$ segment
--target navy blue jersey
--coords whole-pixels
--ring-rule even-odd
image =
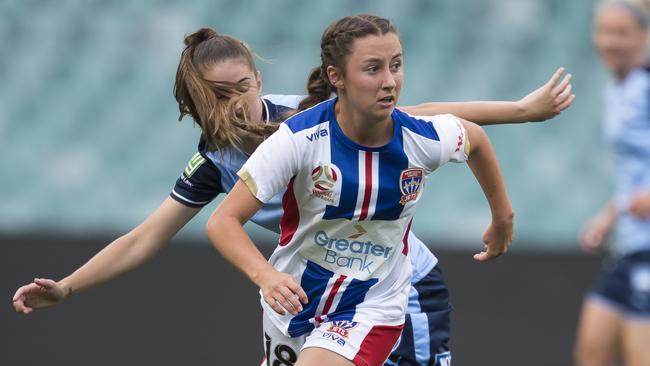
[[[221,193],[226,193],[230,191],[239,178],[236,173],[248,158],[247,154],[235,148],[226,148],[213,151],[208,150],[204,137],[201,136],[197,153],[193,156],[177,181],[170,195],[174,200],[189,207],[200,208],[208,204]],[[278,96],[270,95],[262,98],[264,108],[263,115],[265,122],[281,122],[288,114],[296,108],[301,98],[300,96]],[[282,215],[281,195],[267,203],[253,218],[252,221],[274,232],[279,232],[279,219]]]

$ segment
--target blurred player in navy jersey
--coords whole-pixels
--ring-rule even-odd
[[[71,275],[57,282],[47,279],[39,279],[19,289],[14,297],[14,306],[18,312],[29,313],[35,309],[59,304],[73,293],[78,293],[112,279],[141,265],[156,254],[170,239],[206,205],[220,194],[228,192],[237,180],[236,173],[263,138],[273,132],[288,113],[295,109],[304,96],[274,95],[261,96],[261,78],[255,66],[252,54],[246,45],[235,38],[219,34],[209,29],[203,29],[186,37],[186,48],[182,55],[177,74],[175,93],[182,116],[190,114],[203,130],[196,155],[191,158],[168,198],[143,222],[131,231],[113,242]],[[450,307],[445,283],[437,265],[437,260],[421,242],[412,236],[410,246],[414,285],[409,296],[411,313],[407,318],[401,344],[393,355],[396,362],[426,365],[450,358],[448,347]],[[413,114],[428,115],[451,112],[461,117],[488,124],[546,120],[553,117],[570,105],[573,99],[568,76],[559,83],[562,72],[560,68],[548,82],[519,101],[507,102],[428,103],[402,109]],[[277,233],[282,209],[279,196],[270,201],[252,220]],[[220,139],[212,138],[217,129],[229,131]]]
[[[596,11],[594,42],[601,59],[614,78],[604,92],[604,134],[615,156],[615,190],[612,197],[602,210],[586,224],[581,237],[581,244],[588,251],[606,247],[609,234],[613,232],[611,255],[605,262],[595,286],[584,302],[577,336],[576,363],[582,366],[607,366],[620,359],[627,365],[650,366],[650,71],[647,60],[649,2],[645,1],[608,1],[600,2]]]

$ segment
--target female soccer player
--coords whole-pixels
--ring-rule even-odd
[[[115,240],[74,273],[58,282],[46,279],[39,279],[19,289],[14,296],[14,305],[17,311],[28,314],[36,309],[59,304],[73,293],[79,293],[116,277],[139,266],[152,257],[197,213],[218,195],[229,191],[237,179],[236,173],[248,157],[243,151],[253,151],[264,135],[273,130],[272,122],[281,122],[284,114],[296,108],[302,97],[282,96],[260,97],[261,79],[250,51],[242,42],[232,37],[221,35],[209,29],[202,29],[185,38],[186,48],[182,55],[177,72],[175,94],[182,116],[189,113],[203,130],[198,152],[190,161],[169,196],[154,213],[129,233]],[[404,340],[391,357],[397,362],[425,365],[451,357],[447,348],[450,306],[448,302],[446,286],[437,266],[437,260],[418,239],[411,235],[409,245],[413,271],[412,281],[414,285],[410,298],[412,309],[418,309],[408,316],[405,327]],[[475,119],[485,123],[502,123],[549,119],[570,105],[573,98],[568,76],[559,83],[562,72],[560,68],[547,83],[517,102],[428,103],[413,107],[404,108],[415,114],[435,114],[452,111],[462,117]],[[259,224],[277,232],[282,210],[279,196],[252,219]],[[230,131],[221,140],[214,137],[215,130]],[[426,296],[427,301],[419,304],[420,296]],[[413,341],[414,337],[418,339],[417,352]],[[240,142],[230,143],[227,136]]]
[[[247,275],[260,289],[264,314],[263,326],[267,351],[279,343],[299,352],[295,365],[335,365],[380,366],[386,361],[403,328],[411,276],[408,254],[411,222],[428,174],[447,162],[467,162],[485,193],[492,212],[492,221],[483,235],[485,249],[473,257],[479,261],[486,261],[505,253],[513,238],[513,213],[492,147],[481,127],[449,115],[414,117],[395,109],[401,90],[403,75],[402,47],[395,27],[386,19],[369,15],[340,18],[326,29],[321,40],[321,65],[309,77],[309,95],[301,104],[302,111],[291,117],[257,148],[238,173],[240,178],[209,220],[206,229],[208,237],[225,258]],[[242,225],[284,188],[280,243],[268,262],[248,237]],[[333,91],[338,96],[315,105]]]
[[[614,364],[615,360],[622,359],[625,365],[650,365],[650,111],[650,72],[647,68],[648,1],[606,1],[600,3],[596,10],[594,42],[601,59],[614,76],[614,81],[605,89],[604,100],[605,112],[604,124],[605,136],[615,155],[616,175],[614,195],[601,211],[584,227],[580,242],[586,250],[596,250],[605,247],[609,233],[615,229],[611,258],[604,265],[600,276],[593,290],[585,299],[581,313],[576,346],[576,365],[603,366]]]

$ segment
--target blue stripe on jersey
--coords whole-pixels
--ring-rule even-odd
[[[432,123],[421,119],[418,119],[408,115],[405,113],[395,109],[393,116],[394,119],[399,119],[400,124],[404,127],[419,135],[433,140],[440,141],[439,137]]]
[[[369,289],[377,283],[379,279],[372,279],[364,281],[353,279],[342,295],[334,314],[328,315],[328,319],[343,320],[347,320],[352,321],[356,311],[356,306],[363,302]],[[341,311],[338,309],[344,309]]]
[[[339,218],[352,219],[356,208],[358,191],[359,169],[365,169],[365,166],[359,168],[359,158],[350,158],[350,151],[358,154],[358,150],[362,149],[368,152],[374,151],[378,152],[378,165],[379,183],[377,199],[374,215],[368,219],[375,220],[394,220],[400,217],[404,207],[399,203],[402,196],[400,188],[401,171],[408,168],[408,157],[404,151],[402,130],[403,122],[412,119],[405,114],[393,113],[394,123],[394,135],[389,144],[378,148],[365,148],[348,139],[340,129],[332,108],[330,115],[330,131],[332,136],[330,140],[331,162],[340,169],[342,177],[341,195],[338,207],[327,205],[323,219],[334,219]]]
[[[376,205],[375,212],[371,219],[374,220],[395,220],[399,218],[404,208],[400,202],[402,195],[400,188],[401,184],[401,172],[409,167],[408,158],[403,149],[403,137],[400,130],[398,133],[397,139],[401,148],[395,149],[391,152],[383,152],[379,153],[379,163],[378,167],[379,181],[379,187]]]
[[[313,127],[329,120],[330,110],[336,99],[329,99],[331,100],[324,101],[309,109],[311,113],[305,113],[301,112],[294,115],[285,121],[285,123],[293,133],[296,133]]]
[[[333,277],[334,273],[325,269],[309,260],[302,276],[300,284],[307,295],[309,301],[307,305],[303,307],[303,310],[291,319],[288,330],[291,337],[299,336],[314,329],[314,324],[308,321],[314,317],[321,298],[326,290],[329,279]]]
[[[327,205],[322,219],[335,219],[340,218],[349,219],[353,218],[357,202],[359,171],[359,160],[355,154],[353,159],[350,156],[350,149],[339,139],[334,137],[334,133],[332,133],[332,138],[330,138],[331,162],[339,168],[342,176],[341,178],[342,182],[340,197],[338,206]],[[333,124],[330,122],[330,133],[333,129]]]

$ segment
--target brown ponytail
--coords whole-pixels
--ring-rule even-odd
[[[209,149],[214,150],[225,147],[236,147],[241,145],[243,134],[247,132],[261,136],[268,136],[277,129],[277,125],[255,123],[251,123],[248,105],[244,101],[243,95],[248,91],[248,86],[236,83],[220,82],[212,82],[202,77],[199,68],[208,67],[229,59],[236,59],[240,58],[246,61],[252,71],[256,73],[252,53],[247,45],[234,37],[219,34],[211,28],[202,28],[197,31],[186,36],[184,42],[186,46],[182,53],[177,70],[174,88],[174,96],[178,103],[180,113],[179,122],[188,114],[200,126]]]
[[[315,67],[310,73],[307,84],[307,89],[308,95],[300,103],[297,110],[304,110],[321,102],[330,98],[332,94],[335,90],[327,80],[323,77],[323,73],[320,67]]]
[[[347,56],[351,54],[353,42],[357,39],[370,35],[383,35],[389,33],[398,34],[397,29],[387,19],[372,15],[362,14],[361,15],[344,17],[331,24],[324,32],[321,38],[321,65],[313,69],[309,75],[307,87],[308,95],[300,104],[298,110],[304,110],[330,98],[332,93],[336,93],[336,89],[328,79],[326,71],[329,66],[334,66],[344,75]]]

